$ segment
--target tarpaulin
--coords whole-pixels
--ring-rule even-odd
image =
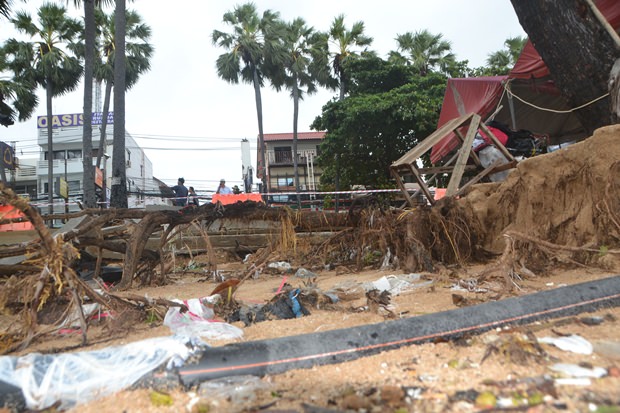
[[[244,193],[240,194],[228,194],[224,195],[220,194],[213,194],[212,199],[212,203],[220,202],[224,205],[233,204],[239,202],[251,201],[258,202],[262,202],[262,197],[260,193]]]
[[[495,119],[508,125],[514,130],[525,129],[541,135],[548,135],[548,144],[559,144],[581,139],[587,134],[574,114],[567,112],[570,108],[549,77],[549,71],[529,39],[509,76],[449,79],[446,89],[437,129],[450,120],[468,113],[475,113],[481,116],[484,122],[501,105],[501,109],[496,113]],[[446,157],[460,145],[460,139],[453,133],[447,136],[432,148],[430,159],[432,163],[436,164]],[[595,4],[614,29],[620,28],[620,0],[599,0]],[[514,95],[511,99],[509,94],[504,92],[507,87]],[[545,108],[549,111],[542,111],[537,108]]]

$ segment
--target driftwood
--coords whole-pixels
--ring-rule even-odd
[[[246,202],[223,206],[219,204],[207,204],[197,207],[189,207],[181,209],[159,210],[124,209],[86,209],[75,213],[40,216],[36,210],[25,203],[15,206],[24,213],[25,217],[1,220],[0,222],[22,222],[26,219],[32,222],[38,230],[38,238],[26,243],[8,246],[0,250],[0,258],[27,256],[30,261],[48,255],[54,240],[43,222],[52,218],[66,220],[79,218],[83,219],[75,228],[56,235],[57,239],[65,243],[69,243],[81,251],[87,247],[96,247],[98,252],[95,276],[101,275],[101,255],[105,250],[123,254],[123,272],[122,279],[114,288],[119,291],[131,288],[133,280],[140,271],[152,269],[161,263],[164,246],[177,234],[176,228],[191,227],[191,223],[200,223],[197,228],[206,228],[219,219],[230,219],[239,222],[259,220],[281,223],[286,219],[300,232],[336,231],[350,225],[347,214],[326,214],[316,211],[297,212],[287,208],[271,208],[262,203]],[[8,275],[40,271],[42,267],[28,263],[11,262],[5,265],[0,264],[0,275]],[[157,232],[161,233],[159,247],[156,251],[145,248],[148,240]],[[206,231],[203,235],[209,243]]]

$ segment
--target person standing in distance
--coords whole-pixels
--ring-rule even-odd
[[[221,179],[218,187],[216,191],[217,194],[225,195],[232,194],[232,190],[228,187],[226,186],[225,181],[224,179]]]
[[[187,187],[184,186],[184,178],[180,177],[178,180],[177,185],[173,186],[172,189],[175,194],[175,198],[173,202],[173,205],[182,207],[186,205],[187,201],[188,191]]]
[[[197,193],[195,191],[193,186],[190,186],[189,188],[188,199],[188,204],[191,205],[199,206],[199,202]]]

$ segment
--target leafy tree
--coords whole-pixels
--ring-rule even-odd
[[[74,41],[83,28],[80,22],[67,16],[65,7],[47,3],[38,8],[38,22],[34,21],[30,15],[24,12],[18,12],[11,21],[18,31],[30,37],[33,41],[27,42],[10,39],[6,41],[3,51],[6,57],[6,65],[13,73],[15,78],[26,84],[41,86],[46,89],[46,102],[48,145],[48,190],[49,212],[53,214],[53,150],[52,127],[52,98],[73,91],[77,87],[82,74],[82,67],[79,60],[75,55],[76,47]]]
[[[438,34],[434,35],[427,30],[423,30],[413,33],[409,32],[397,35],[396,39],[398,46],[397,51],[391,51],[389,55],[389,60],[396,63],[401,63],[412,66],[417,69],[421,75],[425,75],[434,70],[443,73],[448,73],[448,68],[455,63],[455,57],[451,50],[451,45],[449,41],[443,40],[443,34]]]
[[[297,18],[290,23],[284,25],[284,34],[278,59],[271,62],[270,78],[275,88],[279,91],[283,87],[289,90],[293,101],[293,165],[295,176],[295,182],[296,192],[299,192],[299,177],[297,152],[299,101],[303,100],[304,96],[315,93],[319,85],[330,85],[328,58],[328,43],[326,34],[318,32],[306,24],[305,19]]]
[[[316,130],[326,130],[327,134],[321,146],[321,153],[331,155],[319,157],[318,162],[324,169],[320,184],[327,185],[333,182],[335,167],[334,152],[342,159],[342,181],[343,185],[364,184],[379,187],[389,185],[391,178],[388,166],[435,130],[446,85],[446,76],[430,72],[427,76],[420,76],[414,68],[373,57],[350,60],[346,65],[352,79],[350,96],[342,101],[331,101],[324,106],[321,115],[315,119],[311,127]]]
[[[211,35],[213,44],[228,50],[219,56],[216,63],[217,73],[223,79],[233,84],[238,84],[240,80],[253,85],[255,97],[259,135],[259,144],[260,164],[258,171],[262,171],[263,188],[265,188],[266,170],[264,143],[263,117],[261,89],[264,85],[265,75],[263,71],[265,60],[275,48],[278,42],[274,29],[280,15],[267,9],[260,18],[254,3],[246,3],[223,15],[223,22],[232,27],[232,33],[226,33],[215,29]]]

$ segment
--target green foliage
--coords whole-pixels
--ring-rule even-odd
[[[350,59],[346,67],[351,79],[350,96],[341,101],[331,101],[324,106],[321,116],[317,117],[311,127],[316,130],[325,130],[327,134],[321,146],[321,155],[317,161],[324,169],[321,184],[330,184],[335,175],[336,161],[340,162],[340,176],[342,187],[355,184],[370,185],[374,187],[389,186],[391,179],[388,166],[435,130],[445,89],[446,79],[442,74],[430,73],[426,76],[420,76],[414,68],[385,61],[376,57]]]
[[[326,195],[323,199],[323,208],[326,209],[332,208],[334,205],[334,203],[332,198],[330,195]]]
[[[455,63],[455,57],[451,50],[451,43],[443,38],[443,34],[433,34],[426,30],[422,30],[414,33],[409,32],[397,35],[396,39],[398,46],[397,50],[390,52],[389,60],[395,63],[409,65],[413,67],[419,74],[425,75],[432,71],[438,71],[445,74],[449,73],[447,69]]]
[[[126,90],[132,89],[142,75],[150,70],[150,63],[154,50],[153,46],[149,43],[152,32],[150,26],[144,23],[141,16],[136,11],[126,10],[126,19],[125,36],[127,40],[126,49],[126,67],[125,82]],[[94,74],[97,81],[113,84],[114,80],[115,38],[116,39],[114,13],[107,14],[97,8],[95,18],[98,32],[96,45],[98,58],[95,63],[95,70]]]
[[[526,43],[527,38],[518,36],[516,37],[507,39],[504,43],[504,49],[495,52],[488,55],[487,62],[487,67],[481,68],[479,76],[492,76],[508,74],[515,64],[522,50]]]

